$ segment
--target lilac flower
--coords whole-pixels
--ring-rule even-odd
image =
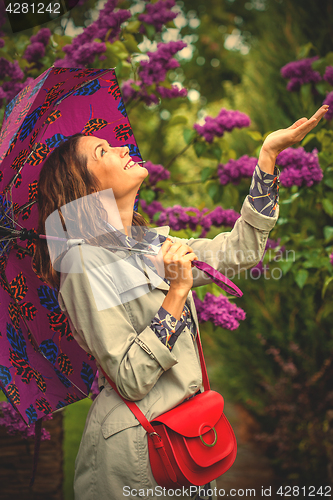
[[[51,31],[47,28],[41,28],[36,35],[31,36],[30,40],[31,44],[36,43],[41,43],[45,46],[48,45],[51,35]]]
[[[328,93],[323,103],[323,105],[326,104],[330,106],[328,110],[325,115],[325,119],[328,121],[332,120],[333,116],[333,91],[329,93]]]
[[[189,228],[194,231],[198,225],[201,225],[203,229],[199,237],[204,237],[210,229],[212,225],[219,226],[233,227],[240,214],[231,209],[223,209],[221,206],[208,213],[208,209],[206,208],[201,211],[194,207],[181,207],[180,205],[176,205],[173,207],[164,208],[160,202],[154,201],[148,206],[146,202],[142,199],[141,204],[143,209],[148,215],[151,220],[157,212],[161,212],[157,222],[156,220],[157,225],[169,225],[173,230],[177,231],[183,229]]]
[[[170,178],[170,172],[163,167],[162,165],[158,164],[154,164],[149,161],[147,161],[144,166],[148,169],[149,175],[149,181],[151,186],[155,186],[157,182],[161,181],[162,180],[166,180]]]
[[[108,0],[103,8],[99,13],[99,18],[83,30],[84,31],[73,39],[72,43],[63,47],[66,57],[55,62],[55,67],[82,67],[93,62],[95,55],[106,51],[106,47],[104,43],[97,46],[98,42],[93,41],[97,38],[103,42],[108,41],[112,42],[117,38],[120,32],[122,23],[132,16],[129,10],[119,9],[114,12],[118,0]],[[81,47],[85,47],[84,51]]]
[[[24,74],[22,70],[21,70],[17,61],[14,61],[13,63],[2,57],[0,59],[0,79],[4,79],[7,75],[11,80],[21,80],[24,76]]]
[[[173,86],[170,88],[166,88],[158,85],[156,89],[162,98],[166,98],[171,99],[179,97],[186,97],[187,95],[187,89],[184,88],[180,89],[175,85],[171,85]]]
[[[231,182],[235,185],[239,183],[242,178],[246,177],[252,177],[255,168],[257,163],[257,158],[251,157],[245,155],[236,160],[230,159],[228,163],[224,165],[219,163],[218,168],[218,174],[221,184],[225,185]]]
[[[184,48],[187,44],[180,40],[178,41],[172,41],[168,43],[158,43],[156,52],[146,52],[150,59],[147,61],[141,61],[141,67],[138,72],[139,78],[143,85],[151,86],[150,85],[164,81],[168,70],[173,69],[179,66],[179,62],[172,58],[176,53]]]
[[[205,125],[194,124],[193,128],[197,131],[199,135],[203,136],[207,142],[211,143],[215,136],[222,137],[226,131],[230,132],[235,128],[241,128],[250,126],[250,121],[249,117],[245,114],[238,111],[231,110],[227,110],[223,108],[215,119],[209,116],[205,118]]]
[[[313,61],[317,60],[319,56],[316,56],[312,58],[307,58],[297,61],[293,61],[282,67],[280,71],[283,78],[290,79],[287,85],[287,91],[298,91],[303,84],[310,83],[317,83],[322,79],[320,73],[312,69],[312,65]]]
[[[64,52],[69,52],[73,59],[75,63],[87,65],[85,64],[92,64],[96,55],[106,52],[106,47],[105,43],[97,42],[92,42],[90,43],[86,43],[79,47],[74,53],[70,50],[70,46],[66,46],[63,48]]]
[[[43,43],[39,42],[35,42],[30,45],[28,45],[26,49],[24,54],[24,58],[30,63],[34,62],[38,62],[39,60],[45,56],[45,47]]]
[[[19,415],[17,411],[13,408],[11,404],[6,402],[0,402],[0,425],[5,427],[9,435],[16,435],[19,433],[22,438],[27,439],[35,436],[35,426],[27,426]],[[50,440],[50,433],[44,429],[42,429],[41,440]],[[53,418],[52,415],[48,415],[44,417],[43,416],[43,420],[50,420]]]
[[[217,297],[210,293],[206,293],[204,300],[202,301],[198,298],[196,292],[193,290],[193,296],[198,316],[199,322],[212,321],[216,327],[217,326],[230,330],[238,329],[240,320],[245,320],[246,316],[245,312],[235,304],[229,301],[227,297],[221,294],[221,295]]]
[[[163,25],[170,21],[172,21],[178,14],[169,10],[176,5],[174,0],[158,0],[155,4],[147,3],[146,6],[146,13],[140,14],[138,17],[139,20],[145,23],[153,25],[155,28],[156,32],[161,32]],[[146,30],[144,26],[142,26],[140,32],[145,32]]]
[[[330,256],[330,262],[333,267],[333,251]]]
[[[325,75],[324,73],[323,79],[327,81],[329,84],[333,86],[333,66],[327,66],[325,70]]]
[[[299,186],[306,185],[307,187],[311,186],[315,183],[319,183],[324,176],[319,164],[317,150],[315,149],[311,152],[306,152],[302,146],[298,148],[287,148],[278,155],[276,161],[279,166],[284,168],[280,175],[280,182],[285,187],[289,187],[293,185]]]
[[[140,202],[143,210],[146,212],[150,219],[153,219],[154,215],[158,212],[162,212],[164,209],[161,203],[157,201],[150,202],[149,206],[145,200],[141,200]]]
[[[148,106],[160,103],[158,98],[154,93],[149,94],[140,81],[135,81],[131,79],[123,82],[121,88],[124,101],[127,103],[132,100],[140,100]],[[134,88],[133,85],[140,88],[139,90]]]
[[[0,39],[0,48],[3,48],[5,45],[5,41],[2,39]]]

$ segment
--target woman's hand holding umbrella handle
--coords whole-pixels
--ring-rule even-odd
[[[173,243],[168,237],[161,247],[161,256],[163,259],[165,277],[170,280],[170,288],[161,306],[178,320],[180,319],[188,293],[193,285],[192,265],[191,262],[198,259],[190,246],[177,242]]]
[[[264,142],[260,152],[258,163],[261,170],[268,173],[273,174],[277,155],[285,149],[301,141],[319,122],[328,110],[329,106],[327,105],[322,105],[310,119],[305,118],[305,117],[298,120],[288,128],[275,131],[267,136]]]

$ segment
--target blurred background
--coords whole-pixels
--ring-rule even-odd
[[[135,137],[150,174],[140,192],[140,211],[152,226],[169,224],[173,235],[184,237],[213,237],[222,231],[230,231],[239,215],[265,134],[289,126],[301,116],[310,117],[323,102],[332,105],[324,120],[298,145],[280,154],[277,163],[280,169],[280,217],[270,236],[263,259],[255,268],[241,273],[233,279],[245,294],[239,299],[230,298],[214,285],[197,288],[195,297],[211,384],[226,399],[226,414],[235,428],[239,445],[239,455],[234,466],[217,484],[222,488],[257,488],[258,495],[262,485],[274,488],[290,486],[304,498],[312,491],[324,496],[333,481],[333,356],[332,333],[333,307],[333,141],[333,0],[200,0],[117,1],[80,0],[69,12],[45,23],[14,32],[8,18],[8,3],[0,2],[0,118],[2,123],[5,106],[30,82],[50,67],[115,68]],[[0,411],[0,499],[15,498],[71,499],[75,457],[91,400],[87,399],[66,408],[43,424],[52,436],[42,442],[40,462],[34,490],[22,489],[24,484],[28,485],[34,444],[33,437],[24,429],[2,396]]]

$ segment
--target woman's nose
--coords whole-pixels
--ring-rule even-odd
[[[126,146],[122,147],[119,147],[119,153],[121,157],[124,157],[129,154],[129,148]]]

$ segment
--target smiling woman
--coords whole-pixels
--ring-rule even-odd
[[[302,139],[319,121],[328,109],[324,106],[310,119],[302,118],[286,129],[276,131],[265,139],[253,177],[249,195],[245,198],[241,212],[232,231],[218,234],[213,240],[202,238],[181,239],[176,237],[166,238],[156,259],[166,273],[161,277],[149,263],[149,259],[138,259],[133,247],[137,247],[138,239],[131,236],[135,228],[149,241],[151,235],[144,219],[133,210],[136,193],[148,171],[132,161],[127,148],[111,148],[105,140],[79,134],[72,137],[53,151],[44,164],[38,184],[38,201],[40,217],[38,231],[45,234],[45,223],[50,214],[58,212],[70,240],[61,257],[58,273],[52,266],[46,243],[41,240],[37,242],[35,262],[39,275],[58,289],[59,306],[68,317],[74,338],[85,351],[92,355],[109,378],[99,377],[100,392],[90,409],[77,458],[74,489],[76,500],[120,500],[128,491],[142,492],[141,498],[157,500],[161,493],[151,469],[148,452],[147,433],[120,397],[134,402],[150,421],[199,393],[202,388],[202,374],[195,340],[199,332],[197,315],[190,288],[211,282],[202,271],[192,272],[192,261],[200,260],[229,276],[256,265],[262,257],[268,236],[278,217],[278,170],[274,164],[279,152]],[[113,236],[117,245],[127,247],[128,252],[112,251],[106,246]],[[156,228],[154,235],[168,236],[169,227]],[[71,207],[69,221],[64,219],[64,206]],[[111,227],[116,211],[119,215],[119,227]],[[111,188],[114,204],[107,195]],[[87,202],[95,192],[93,205]],[[215,498],[211,491],[205,498]],[[98,237],[103,226],[106,233]],[[118,393],[108,384],[111,380]],[[196,490],[195,499],[201,498]]]

